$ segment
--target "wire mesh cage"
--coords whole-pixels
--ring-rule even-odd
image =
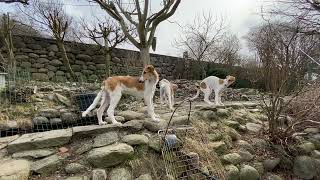
[[[165,164],[166,174],[170,176],[175,179],[188,180],[208,180],[225,179],[221,164],[218,163],[216,164],[218,157],[210,152],[206,152],[201,146],[207,142],[198,142],[200,141],[193,138],[196,137],[200,134],[198,130],[191,126],[190,122],[191,102],[189,99],[189,104],[188,121],[187,125],[176,127],[169,127],[174,114],[176,111],[186,100],[181,102],[172,114],[166,129],[160,130],[158,132],[158,137],[160,138],[161,146],[161,151]],[[195,140],[201,145],[195,149],[190,143]],[[210,154],[210,158],[206,157]],[[201,149],[200,152],[197,148]]]

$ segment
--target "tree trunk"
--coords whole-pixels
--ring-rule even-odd
[[[143,63],[144,68],[145,66],[151,64],[150,59],[150,54],[149,50],[150,48],[149,46],[147,47],[141,48],[140,51],[140,58]]]
[[[62,40],[57,40],[57,42],[56,40],[57,44],[62,56],[63,62],[71,76],[72,80],[77,80],[76,76],[71,67],[69,59],[67,55],[66,50],[64,44]]]
[[[107,77],[110,77],[111,75],[111,70],[110,66],[111,60],[111,51],[108,44],[108,40],[106,36],[104,39],[105,43],[104,42],[105,46],[104,44],[105,56],[106,63],[105,61],[106,65],[106,73]]]

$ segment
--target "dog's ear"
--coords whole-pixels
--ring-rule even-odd
[[[229,75],[227,75],[226,78],[227,79],[231,76]]]
[[[154,70],[154,66],[150,65],[149,64],[146,68],[149,72],[153,72]]]

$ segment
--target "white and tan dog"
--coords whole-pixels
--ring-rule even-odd
[[[171,110],[173,110],[173,106],[175,101],[174,100],[174,95],[178,87],[176,84],[172,83],[166,79],[162,79],[159,83],[160,89],[160,103],[163,104],[166,102],[170,109]]]
[[[192,100],[196,99],[199,95],[200,93],[200,89],[204,94],[204,101],[210,105],[214,105],[212,104],[219,105],[223,105],[223,103],[221,101],[221,92],[233,83],[235,82],[235,77],[233,76],[228,75],[226,78],[227,79],[221,79],[215,76],[210,76],[202,80],[200,84],[199,85],[197,84],[197,93],[193,98],[189,99]],[[209,99],[209,97],[213,90],[215,94],[215,103],[211,102]]]
[[[143,97],[146,104],[148,113],[151,119],[158,122],[159,120],[154,112],[153,97],[155,92],[156,86],[159,80],[159,76],[155,69],[152,65],[149,65],[144,68],[142,75],[140,77],[124,76],[115,76],[107,78],[103,83],[102,89],[97,95],[92,104],[81,114],[84,118],[89,112],[95,108],[101,98],[101,105],[97,111],[97,115],[98,121],[100,125],[107,124],[102,119],[103,114],[108,105],[109,105],[107,112],[108,117],[111,119],[112,124],[122,124],[115,120],[114,111],[123,93],[133,95],[139,97]]]

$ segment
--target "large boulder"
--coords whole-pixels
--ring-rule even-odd
[[[149,174],[144,174],[135,179],[136,180],[153,180],[152,176]]]
[[[28,180],[28,179],[30,172],[30,165],[28,161],[24,160],[9,160],[5,161],[1,161],[0,168],[0,180]]]
[[[144,124],[144,121],[140,120],[132,120],[130,121],[129,121],[123,124],[123,125],[128,127],[134,131],[138,131],[142,129]]]
[[[156,121],[146,120],[144,122],[144,127],[150,131],[153,132],[159,132],[157,131],[162,130],[166,128],[167,127],[167,123],[166,121],[154,122]]]
[[[112,144],[118,141],[119,139],[118,134],[115,132],[109,132],[105,133],[98,135],[94,138],[94,142],[93,147],[100,147]]]
[[[248,123],[247,122],[246,127],[249,132],[256,133],[260,131],[262,127],[262,125],[261,124],[253,123]]]
[[[317,170],[316,172],[316,167],[315,162],[311,157],[305,156],[297,156],[294,161],[294,163],[293,170],[295,175],[300,178],[305,179],[312,179],[315,177]]]
[[[227,150],[227,147],[225,143],[226,142],[218,141],[216,142],[209,143],[210,150],[211,149],[213,149],[216,153],[222,155],[220,154],[224,154]]]
[[[267,159],[263,161],[263,165],[266,170],[268,171],[272,171],[280,162],[280,158],[274,158],[272,159]]]
[[[310,142],[305,142],[303,143],[298,145],[297,148],[300,153],[304,155],[308,155],[309,154],[314,150],[316,149],[314,144]]]
[[[242,159],[242,163],[243,162],[251,161],[254,157],[255,156],[251,154],[251,153],[244,149],[240,149],[239,152],[238,152]]]
[[[11,153],[28,150],[45,148],[63,145],[69,142],[72,136],[72,132],[71,129],[63,129],[61,130],[55,130],[37,133],[35,133],[25,134],[20,137],[14,141],[8,144],[8,152]]]
[[[148,144],[148,137],[144,136],[146,135],[134,134],[129,134],[131,135],[127,135],[122,138],[122,141],[130,145],[137,145]]]
[[[118,168],[111,170],[111,171],[108,176],[110,177],[107,179],[112,180],[132,180],[133,178],[131,172],[125,168]]]
[[[131,146],[124,143],[117,143],[111,145],[99,148],[96,148],[92,150],[88,153],[87,159],[94,167],[98,167],[105,168],[117,165],[132,157],[133,156],[134,150]]]
[[[62,161],[64,158],[57,155],[53,155],[46,158],[36,161],[31,164],[31,170],[34,172],[41,174],[47,174],[51,173],[55,171],[62,165]]]
[[[240,180],[259,180],[259,176],[260,176],[258,171],[254,168],[253,167],[248,165],[245,165],[241,168],[240,173]]]

